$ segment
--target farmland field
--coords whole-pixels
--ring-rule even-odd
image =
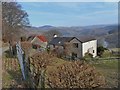
[[[110,59],[112,60],[103,60],[94,62],[93,64],[96,68],[96,69],[102,73],[105,77],[106,79],[107,87],[110,88],[118,87],[118,80],[119,82],[118,78],[119,80],[118,76],[118,72],[119,66],[118,68],[118,63],[120,63],[120,61],[115,59]]]

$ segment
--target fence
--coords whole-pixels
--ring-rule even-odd
[[[105,58],[84,58],[87,60],[120,60],[120,57],[107,57]]]
[[[10,56],[5,54],[6,56],[2,58],[2,64],[3,62],[2,66],[3,64],[2,69],[5,71],[12,71],[16,72],[21,71],[21,72],[23,76],[24,81],[27,82],[27,86],[31,88],[43,88],[44,86],[44,71],[39,69],[38,70],[37,63],[37,62],[31,58],[27,57],[27,55],[25,55],[24,51],[23,51],[21,46],[20,43],[17,43],[16,46],[17,54],[17,58],[16,56],[8,57]]]
[[[38,61],[37,63],[36,60],[32,60],[34,59],[27,57],[29,58],[25,60],[24,65],[25,75],[26,79],[23,79],[27,82],[28,86],[28,87],[33,88],[44,88],[45,76],[44,78],[45,74],[44,76],[45,72],[45,71],[40,69],[39,66],[37,66]]]
[[[16,44],[17,52],[17,57],[20,65],[21,71],[23,75],[24,80],[27,82],[31,89],[32,88],[39,88],[37,87],[42,88],[44,87],[44,71],[39,69],[37,65],[38,62],[37,62],[31,58],[28,57],[22,49],[20,42]]]

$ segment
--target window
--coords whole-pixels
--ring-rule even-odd
[[[94,54],[94,49],[93,52]]]
[[[78,48],[78,43],[73,43],[73,47],[75,48]]]

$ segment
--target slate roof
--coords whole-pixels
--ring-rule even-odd
[[[93,40],[97,40],[92,36],[82,36],[80,37],[76,37],[83,43]]]
[[[56,37],[52,39],[49,44],[50,44],[54,45],[52,44],[57,45],[64,45],[65,42],[68,42],[74,38],[76,37]]]
[[[49,44],[52,45],[64,45],[65,42],[68,42],[75,38],[81,42],[83,43],[88,41],[95,40],[97,40],[95,38],[91,37],[78,37],[80,38],[72,37],[56,37],[52,39]]]

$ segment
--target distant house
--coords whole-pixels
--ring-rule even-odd
[[[79,39],[75,37],[54,37],[50,42],[49,44],[48,44],[51,50],[56,48],[60,50],[58,51],[64,52],[66,49],[66,47],[69,52],[68,55],[71,56],[73,56],[77,58],[81,58],[85,56],[85,52],[86,54],[87,52],[92,54],[94,58],[97,54],[97,40],[91,37],[80,37]],[[67,43],[67,47],[66,45]]]
[[[32,44],[34,48],[39,49],[45,49],[47,46],[47,40],[45,36],[41,35],[36,35],[38,36],[32,36],[30,39],[29,37],[29,41],[31,38],[33,39],[30,41]]]

